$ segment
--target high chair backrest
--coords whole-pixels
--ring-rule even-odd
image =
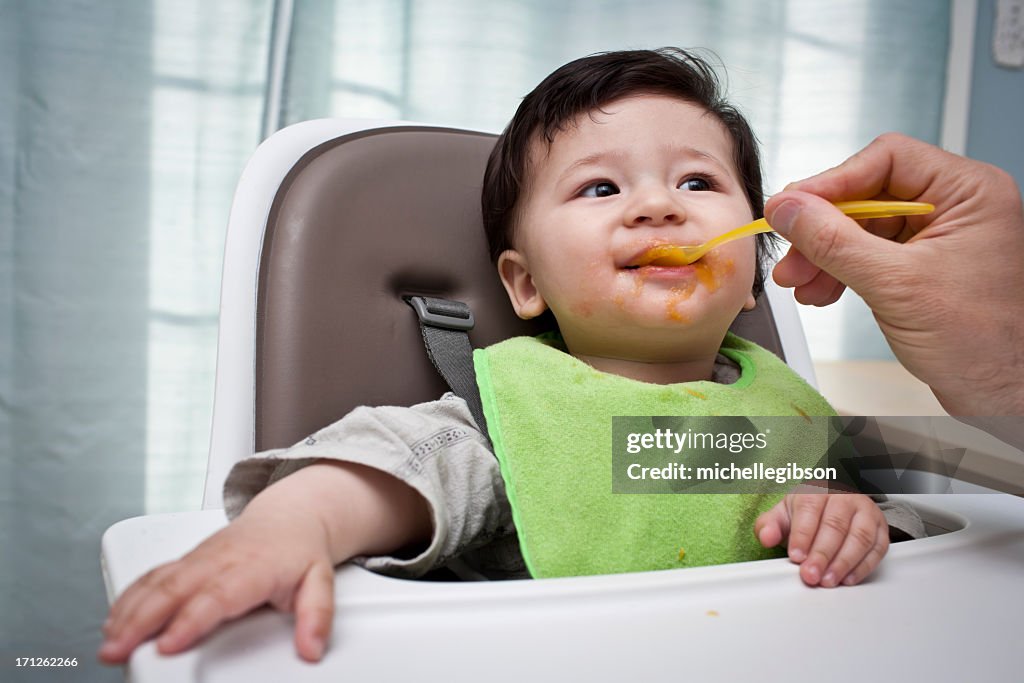
[[[469,303],[477,322],[469,337],[476,348],[514,335],[537,333],[539,327],[516,318],[490,261],[480,215],[480,192],[483,170],[496,136],[477,132],[394,122],[319,119],[294,125],[271,136],[258,148],[241,177],[232,208],[225,250],[214,417],[203,508],[221,507],[221,486],[233,463],[253,452],[291,445],[360,405],[409,405],[438,398],[447,388],[425,353],[417,316],[402,298],[407,295],[437,296]],[[774,351],[813,384],[813,371],[793,301],[789,295],[770,284],[755,310],[740,315],[732,330]]]

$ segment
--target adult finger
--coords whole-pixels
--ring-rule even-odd
[[[958,181],[955,165],[963,161],[958,157],[928,144],[900,134],[889,133],[881,136],[838,166],[806,179],[789,184],[786,189],[812,193],[833,201],[872,198],[928,201],[939,185],[946,185],[947,196],[951,182]]]
[[[826,306],[836,302],[847,288],[826,272],[822,271],[809,282],[803,285],[794,288],[794,297],[797,302],[805,305]]]
[[[824,306],[837,300],[845,290],[845,285],[812,263],[792,245],[788,252],[774,267],[773,278],[780,287],[794,288],[794,297],[801,303],[811,305]]]
[[[791,245],[787,252],[776,264],[773,270],[773,277],[776,283],[783,287],[796,287],[804,285],[810,282],[819,274],[823,272],[820,268],[807,259],[799,250]]]
[[[327,560],[313,564],[306,573],[297,591],[294,606],[296,620],[295,635],[295,647],[299,655],[308,661],[315,662],[320,660],[325,652],[333,624],[334,606],[334,571]]]
[[[766,216],[770,225],[787,239],[809,262],[860,293],[878,286],[878,276],[889,268],[896,245],[886,240],[871,234],[854,221],[844,215],[829,202],[815,195],[797,191],[776,194],[766,205]]]
[[[788,184],[785,190],[811,193],[831,201],[866,199],[892,199],[929,202],[935,205],[935,211],[927,216],[913,217],[907,220],[907,226],[913,233],[940,220],[969,225],[984,224],[1008,215],[1015,216],[1019,227],[1021,204],[1019,189],[1012,176],[997,167],[956,155],[924,142],[897,133],[886,133],[838,166],[806,179]],[[766,213],[773,204],[770,200],[766,206]]]

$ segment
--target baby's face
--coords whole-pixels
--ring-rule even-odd
[[[755,239],[747,238],[719,247],[688,267],[632,266],[646,249],[658,244],[695,245],[752,220],[751,210],[734,162],[731,138],[718,120],[701,107],[666,95],[639,95],[617,100],[583,116],[557,135],[550,147],[536,139],[531,150],[531,178],[520,216],[514,250],[503,255],[498,267],[519,315],[531,318],[550,306],[571,352],[651,361],[672,360],[664,355],[715,349],[740,309],[754,305],[751,292],[755,269]]]

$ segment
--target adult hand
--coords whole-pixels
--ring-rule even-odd
[[[820,306],[835,302],[848,285],[870,306],[897,359],[913,374],[930,386],[943,408],[952,415],[1024,415],[1024,216],[1020,192],[1013,178],[996,167],[961,157],[905,136],[887,133],[837,167],[789,186],[766,203],[765,213],[771,226],[793,244],[789,252],[774,269],[776,283],[794,288],[797,301]],[[898,199],[933,203],[937,209],[929,215],[863,221],[863,229],[832,206],[830,202],[857,199]]]

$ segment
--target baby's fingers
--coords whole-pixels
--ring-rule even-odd
[[[326,560],[313,564],[305,574],[297,591],[294,606],[296,620],[295,635],[295,647],[299,655],[308,661],[316,662],[322,658],[331,632],[334,608],[334,570]]]
[[[788,506],[791,522],[791,528],[788,537],[787,551],[790,559],[796,563],[803,563],[808,557],[817,536],[824,509],[830,497],[823,494],[788,494],[784,499]]]
[[[789,510],[784,499],[758,517],[755,523],[754,531],[756,536],[763,547],[769,548],[777,546],[788,536],[790,528]]]
[[[211,562],[194,552],[182,560],[162,566],[148,573],[125,591],[112,608],[108,624],[104,629],[105,640],[98,653],[101,660],[110,663],[124,662],[138,645],[163,630],[163,634],[158,641],[158,649],[165,654],[181,651],[224,620],[243,614],[266,600],[271,588],[270,579],[258,569],[261,563],[244,564]]]
[[[100,660],[110,663],[123,662],[138,645],[163,627],[169,619],[191,595],[200,576],[194,572],[190,572],[184,563],[178,561],[157,568],[149,572],[126,590],[113,605],[104,628],[105,641],[99,651]]]
[[[874,544],[859,564],[841,580],[842,584],[849,586],[857,584],[864,580],[879,564],[886,553],[890,544],[888,525],[884,524],[878,527]]]
[[[849,521],[849,526],[841,545],[827,566],[821,578],[820,585],[824,587],[834,587],[840,584],[847,576],[853,568],[861,564],[876,544],[878,525],[876,514],[871,509],[857,509]]]
[[[209,578],[172,618],[164,632],[157,641],[158,650],[163,654],[173,654],[186,649],[225,621],[238,617],[267,601],[273,587],[271,578],[261,571],[258,566],[239,572],[225,572]]]

